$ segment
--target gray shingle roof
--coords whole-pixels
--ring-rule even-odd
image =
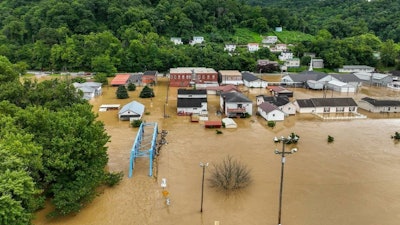
[[[304,108],[311,108],[315,107],[312,101],[310,100],[312,99],[298,99],[296,100],[299,106],[299,107]]]
[[[271,112],[275,110],[279,110],[280,109],[276,106],[268,102],[264,102],[259,105],[259,106],[263,111],[267,113]]]
[[[287,105],[285,104],[289,103],[289,101],[288,97],[284,96],[263,96],[264,101],[267,102],[271,103],[279,107],[280,106]]]
[[[225,93],[221,93],[222,98],[226,99],[225,100],[225,102],[253,102],[241,93],[235,92],[223,92]]]
[[[242,79],[250,82],[252,81],[259,80],[263,80],[259,78],[253,74],[249,72],[242,72]]]
[[[207,102],[207,98],[178,98],[177,103],[177,107],[182,108],[198,108],[202,107],[202,103],[205,102]]]
[[[178,94],[184,94],[199,95],[205,95],[207,94],[207,90],[203,89],[195,89],[197,90],[191,89],[178,89]]]
[[[365,97],[361,99],[369,103],[374,106],[380,107],[387,106],[400,106],[400,101],[394,100],[380,100],[367,97]]]
[[[312,98],[310,99],[298,99],[297,102],[300,107],[305,107],[303,108],[310,107],[335,107],[354,106],[358,106],[356,102],[355,102],[353,98]]]
[[[358,77],[355,75],[351,73],[352,74],[329,74],[333,77],[338,80],[346,83],[351,82],[361,82],[362,80]]]
[[[357,106],[357,104],[354,100],[353,98],[311,98],[311,100],[316,107],[323,107],[328,106],[326,107],[333,106]]]
[[[309,80],[313,80],[317,81],[323,78],[329,74],[327,74],[322,72],[310,71],[303,71],[303,72],[296,74],[289,74],[289,77],[295,82],[305,82]]]

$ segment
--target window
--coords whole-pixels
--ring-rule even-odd
[[[243,104],[238,104],[237,107],[239,108],[243,108]]]
[[[328,107],[324,107],[324,111],[325,113],[330,112],[330,108]]]

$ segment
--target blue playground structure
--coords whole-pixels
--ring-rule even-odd
[[[157,144],[158,127],[157,123],[148,123],[142,122],[139,128],[135,141],[131,150],[130,158],[129,171],[129,178],[133,177],[132,176],[136,158],[141,157],[149,157],[149,176],[153,176],[153,161],[155,156]]]

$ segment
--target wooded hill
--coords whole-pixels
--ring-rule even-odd
[[[362,64],[381,67],[394,66],[398,54],[396,42],[400,39],[399,15],[393,12],[400,8],[400,3],[387,0],[369,2],[360,0],[340,1],[268,1],[206,0],[68,0],[64,1],[50,0],[5,0],[0,3],[0,55],[6,56],[10,61],[31,69],[80,71],[87,70],[102,72],[108,76],[118,71],[140,71],[149,70],[168,71],[171,67],[186,66],[204,66],[218,69],[234,69],[254,71],[256,59],[277,59],[276,55],[264,48],[253,55],[240,48],[235,56],[229,56],[223,49],[225,43],[234,43],[244,45],[254,40],[239,38],[238,31],[245,31],[261,36],[273,34],[275,27],[282,26],[285,31],[296,31],[313,35],[317,41],[306,40],[295,43],[298,48],[294,49],[296,57],[302,57],[303,53],[312,51],[325,60],[326,67],[334,69],[344,64]],[[187,44],[194,36],[205,36],[206,46],[191,46]],[[170,37],[181,37],[185,44],[181,46],[173,46]],[[381,60],[373,57],[375,52],[381,52]],[[384,52],[391,47],[395,52]]]

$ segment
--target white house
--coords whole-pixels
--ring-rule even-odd
[[[270,47],[270,51],[273,52],[284,52],[288,50],[288,49],[286,44],[277,44],[274,46]]]
[[[261,79],[254,75],[249,72],[242,72],[243,83],[246,87],[253,88],[265,88],[268,86],[268,82]]]
[[[332,80],[328,82],[327,81],[326,88],[328,89],[339,92],[344,93],[354,93],[356,91],[357,87],[354,86],[337,80]]]
[[[224,92],[226,93],[221,93],[220,98],[220,106],[221,112],[223,112],[226,116],[227,117],[231,118],[232,117],[245,117],[246,115],[247,114],[252,115],[252,110],[253,106],[252,101],[245,96],[241,93],[237,92]]]
[[[278,56],[279,60],[284,61],[291,59],[293,59],[293,53],[291,52],[280,52],[282,53]]]
[[[82,91],[83,93],[83,98],[87,100],[89,100],[93,98],[102,94],[102,83],[94,82],[90,82],[80,83],[74,82],[73,85],[78,91]]]
[[[278,37],[276,36],[267,36],[263,38],[262,43],[262,44],[267,45],[275,44],[278,40]]]
[[[182,39],[178,37],[171,37],[170,41],[171,40],[175,45],[178,45],[183,44]]]
[[[353,98],[311,98],[309,99],[297,99],[294,103],[296,107],[296,111],[300,113],[322,113],[320,114],[327,113],[345,113],[352,112],[357,113],[358,104],[355,102]]]
[[[393,112],[397,113],[400,112],[400,101],[398,100],[385,100],[375,99],[367,97],[363,97],[358,103],[359,107],[367,111],[375,113],[389,113]]]
[[[249,52],[255,52],[259,50],[259,44],[257,43],[248,43],[247,46]]]
[[[316,58],[312,58],[311,60],[311,64],[313,68],[324,68],[324,60],[322,59]]]
[[[195,36],[194,35],[193,40],[190,41],[190,44],[193,45],[198,44],[202,44],[204,41],[204,37],[200,36]]]
[[[221,85],[227,85],[231,84],[236,85],[242,85],[243,83],[242,75],[240,71],[238,70],[219,70],[218,72],[221,83]]]
[[[285,114],[276,106],[268,102],[264,102],[259,105],[257,110],[259,115],[263,117],[265,120],[270,121],[283,121],[285,117]]]
[[[373,67],[368,66],[364,65],[344,65],[343,68],[339,68],[338,71],[339,72],[348,73],[363,72],[367,72],[371,73],[375,71],[375,68]]]
[[[300,67],[300,59],[298,58],[294,58],[290,59],[286,59],[284,65],[288,68],[293,68]]]
[[[288,97],[286,96],[271,96],[260,95],[256,96],[256,105],[259,106],[263,103],[266,102],[276,106],[277,108],[283,112],[285,116],[291,115],[295,115],[296,113],[296,105],[295,107],[294,103],[290,102]]]
[[[131,120],[129,121],[136,120],[140,120],[142,117],[144,112],[145,106],[142,104],[136,101],[133,101],[123,106],[118,113],[118,116],[120,120]]]
[[[363,72],[357,72],[353,74],[356,76],[366,84],[370,85],[379,86],[385,86],[385,87],[389,84],[393,82],[393,78],[391,75],[379,73]]]
[[[200,114],[204,115],[208,114],[207,107],[207,91],[204,89],[178,89],[177,104],[177,114],[180,115],[185,115]]]
[[[236,44],[225,44],[224,51],[233,52],[236,50]]]

